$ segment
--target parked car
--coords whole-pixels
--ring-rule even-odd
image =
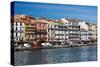
[[[40,44],[44,47],[50,47],[54,44],[48,43],[42,43]]]
[[[25,47],[29,48],[30,46],[31,48],[31,45],[27,43],[25,43],[24,46]]]

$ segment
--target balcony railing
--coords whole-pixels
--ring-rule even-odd
[[[33,31],[25,31],[25,34],[35,34],[35,32]]]
[[[21,30],[14,30],[14,32],[20,32],[21,33],[25,31]]]
[[[79,35],[69,35],[70,38],[79,38],[81,36]]]

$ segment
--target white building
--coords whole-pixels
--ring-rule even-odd
[[[84,29],[84,30],[88,31],[88,23],[87,25],[85,21],[83,22],[79,22],[80,28],[80,29]]]
[[[55,25],[55,40],[61,42],[59,43],[63,43],[67,42],[68,36],[67,26],[63,25],[65,24],[61,25],[59,23]]]
[[[79,22],[80,27],[81,39],[82,42],[89,42],[89,38],[88,31],[89,33],[88,29],[88,25],[84,20],[83,22]]]
[[[18,41],[23,40],[24,34],[24,24],[25,23],[21,22],[14,21],[13,24],[13,33],[14,41]]]
[[[49,21],[48,24],[48,41],[55,41],[55,22],[51,21]]]

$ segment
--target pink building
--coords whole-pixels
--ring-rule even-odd
[[[48,25],[46,20],[39,20],[35,22],[35,40],[37,43],[41,41],[45,41],[43,42],[48,41],[48,33],[47,35],[48,31]]]

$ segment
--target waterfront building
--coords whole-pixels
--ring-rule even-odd
[[[22,17],[25,17],[25,15],[15,15],[17,16],[12,16],[11,21],[11,26],[12,24],[11,31],[12,37],[11,35],[12,41],[15,45],[16,46],[23,42],[24,38],[24,23],[22,19]]]
[[[88,29],[88,23],[84,22],[86,21],[81,21],[80,23],[79,21],[80,28],[81,38],[81,42],[84,43],[88,43],[89,42]]]
[[[58,45],[65,44],[67,41],[67,37],[68,39],[67,33],[68,35],[67,26],[61,21],[63,20],[48,20],[48,26],[49,26],[48,30],[48,34],[49,38],[48,37],[49,41],[50,42],[54,44],[58,44],[56,45],[60,44]]]
[[[25,23],[21,22],[17,21],[19,22],[15,21],[14,24],[14,32],[13,30],[14,34],[13,32],[14,36],[14,40],[17,41],[23,40],[24,30],[24,24]]]
[[[74,19],[70,19],[66,18],[68,19],[64,19],[67,20],[66,23],[68,34],[68,39],[70,42],[71,43],[80,43],[81,42],[80,33],[80,28],[79,21],[81,20]]]
[[[93,24],[88,24],[89,28],[88,31],[88,35],[91,43],[92,42],[97,41],[97,25]]]
[[[55,41],[55,20],[48,20],[48,41],[52,43]]]
[[[68,42],[70,45],[70,43],[75,44],[80,43],[78,44],[83,43],[87,43],[95,41],[96,43],[97,39],[97,25],[85,22],[86,21],[83,21],[75,19],[63,18],[60,20],[49,19],[43,18],[35,18],[31,16],[19,15],[15,15],[14,17],[13,15],[11,22],[12,20],[12,29],[11,27],[12,31],[11,29],[12,35],[12,41],[16,42],[17,43],[24,43],[22,44],[27,43],[33,45],[39,45],[44,42],[46,43],[47,42],[52,43],[50,44],[57,45],[55,44],[59,45],[66,44],[67,46]]]
[[[57,21],[55,25],[55,40],[61,44],[65,44],[67,42],[68,36],[67,26],[60,20],[61,21]]]
[[[44,42],[48,41],[48,24],[47,23],[49,22],[44,19],[36,19],[35,22],[35,40],[37,43],[41,41]]]
[[[26,21],[25,20],[24,31],[24,41],[28,43],[33,43],[31,42],[35,41],[35,23],[33,19],[32,20]]]

